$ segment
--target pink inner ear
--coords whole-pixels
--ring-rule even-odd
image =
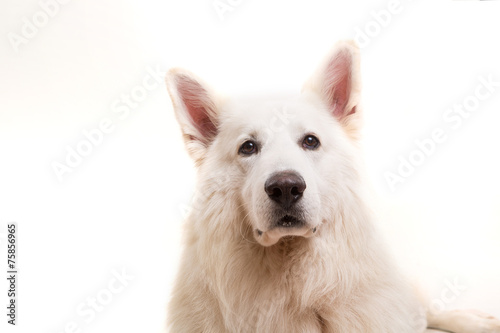
[[[208,93],[200,84],[189,77],[184,75],[182,75],[177,78],[177,86],[178,92],[187,110],[193,124],[203,137],[202,139],[210,138],[216,134],[217,130],[214,123],[210,117],[210,113],[214,107],[213,103],[208,95]]]
[[[349,51],[345,50],[341,50],[329,61],[325,74],[324,93],[327,98],[330,107],[335,117],[341,119],[355,112],[355,107],[350,110],[345,110],[351,94],[352,79],[351,67],[352,69],[352,57]]]

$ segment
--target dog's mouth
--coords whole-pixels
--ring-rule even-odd
[[[291,215],[285,215],[276,222],[277,226],[280,227],[286,228],[299,227],[305,224],[303,220]]]
[[[270,246],[276,244],[282,237],[291,236],[298,236],[308,238],[313,236],[317,231],[317,226],[312,227],[303,219],[296,216],[287,214],[276,220],[270,229],[266,230],[255,229],[255,235],[256,239],[261,245],[266,246]]]

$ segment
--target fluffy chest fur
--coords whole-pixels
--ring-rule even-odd
[[[406,286],[385,257],[385,253],[375,239],[369,224],[364,225],[354,239],[349,239],[351,226],[361,223],[364,217],[362,205],[355,205],[352,212],[342,211],[337,221],[325,224],[315,238],[285,237],[272,247],[264,247],[252,240],[252,234],[242,223],[242,215],[233,220],[225,213],[234,211],[215,207],[212,203],[213,215],[207,210],[194,215],[190,222],[190,241],[185,262],[190,262],[189,277],[195,283],[182,286],[205,292],[196,296],[204,305],[211,304],[212,310],[217,312],[217,324],[211,324],[225,332],[376,332],[386,331],[388,327],[397,327],[400,332],[418,332],[423,326],[421,310]],[[233,221],[223,227],[211,229],[213,233],[197,232],[201,219],[209,216],[215,221],[214,226],[220,226],[220,221]],[[180,290],[178,302],[185,303],[185,291]],[[341,216],[350,216],[350,219],[340,219]],[[214,202],[216,195],[209,198]],[[204,225],[211,225],[205,220]]]

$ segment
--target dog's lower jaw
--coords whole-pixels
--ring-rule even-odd
[[[311,228],[274,228],[270,230],[266,231],[262,231],[258,229],[255,229],[254,236],[258,243],[266,247],[271,246],[277,243],[281,238],[289,236],[297,236],[307,238],[314,236],[317,231],[317,227],[313,227]]]

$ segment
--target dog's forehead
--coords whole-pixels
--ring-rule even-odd
[[[227,102],[224,108],[224,116],[221,124],[225,129],[239,132],[265,130],[273,130],[287,128],[291,130],[302,128],[316,127],[325,120],[329,120],[325,111],[325,107],[319,99],[310,96],[302,95],[289,95],[277,97],[243,97],[235,98]]]

